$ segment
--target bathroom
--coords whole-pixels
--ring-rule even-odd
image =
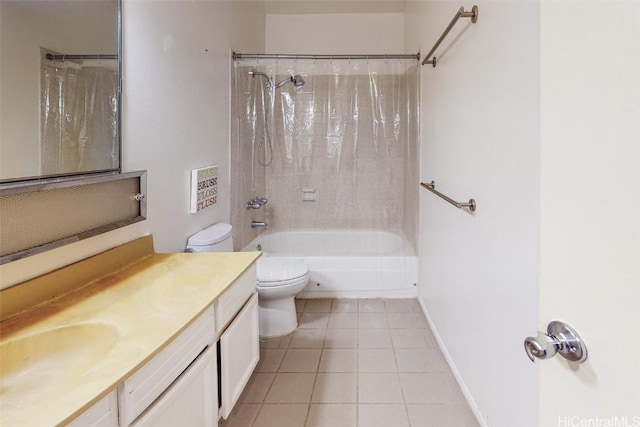
[[[639,169],[638,130],[640,8],[636,2],[540,2],[482,1],[477,24],[460,23],[441,48],[438,66],[420,66],[420,114],[419,181],[436,181],[439,189],[460,201],[473,197],[479,206],[474,214],[455,209],[423,189],[417,189],[418,225],[415,237],[418,259],[416,292],[483,426],[556,426],[560,417],[577,415],[586,418],[637,415],[640,373],[634,361],[639,359],[638,316],[632,302],[637,300],[639,226],[637,221]],[[123,81],[122,154],[124,171],[147,170],[148,220],[0,267],[3,288],[152,232],[157,252],[182,252],[189,236],[215,222],[232,222],[230,96],[233,65],[230,52],[337,54],[427,53],[460,5],[449,1],[352,2],[148,1],[123,0]],[[582,332],[594,358],[578,369],[558,360],[530,363],[521,342],[555,318],[563,318]],[[197,214],[189,213],[189,171],[212,164],[218,165],[218,204]],[[627,342],[628,353],[609,352],[610,342]]]

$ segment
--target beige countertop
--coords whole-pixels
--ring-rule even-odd
[[[2,427],[18,426],[48,426],[64,424],[77,416],[111,391],[148,361],[189,325],[201,313],[261,255],[257,252],[186,254],[149,254],[122,269],[94,280],[82,287],[4,320],[0,324],[0,423]],[[29,353],[44,355],[41,359],[22,356]]]

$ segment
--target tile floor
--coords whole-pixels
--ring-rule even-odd
[[[244,392],[229,419],[220,423],[221,427],[462,427],[478,426],[429,328],[416,299],[310,299],[296,301],[299,319],[299,328],[288,336],[261,341],[261,359]]]

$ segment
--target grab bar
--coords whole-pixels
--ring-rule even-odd
[[[434,55],[432,59],[431,56],[439,46],[444,39],[448,34],[456,23],[461,17],[466,18],[471,18],[471,23],[476,23],[478,18],[478,9],[477,5],[474,5],[471,11],[467,12],[462,5],[433,47],[425,57],[421,65],[430,64],[435,68],[437,63],[437,59]]]
[[[467,208],[474,213],[476,209],[476,203],[474,199],[469,199],[469,203],[463,203],[457,202],[443,194],[435,190],[435,183],[432,179],[431,183],[425,183],[421,182],[420,185],[446,201],[460,209],[463,208]]]

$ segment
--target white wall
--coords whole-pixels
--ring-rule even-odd
[[[264,15],[260,6],[253,2],[221,2],[147,1],[125,0],[123,10],[123,171],[148,170],[148,220],[143,222],[0,267],[0,287],[17,283],[103,251],[147,233],[153,233],[156,250],[160,252],[183,251],[189,235],[214,222],[229,221],[229,82],[230,50],[245,51],[264,51]],[[189,214],[190,170],[212,164],[219,165],[219,203],[196,214]]]
[[[421,179],[428,182],[435,179],[437,189],[457,200],[464,201],[474,197],[478,207],[474,215],[457,209],[425,190],[420,192],[420,254],[419,295],[472,404],[487,425],[498,427],[537,427],[537,370],[523,354],[522,340],[536,330],[538,313],[540,158],[539,134],[540,124],[539,53],[540,49],[539,4],[535,2],[479,1],[479,21],[473,25],[468,18],[460,21],[438,50],[438,68],[427,65],[422,68],[421,150]],[[460,5],[444,2],[409,2],[405,16],[405,52],[429,51]]]
[[[215,222],[229,222],[229,108],[230,50],[263,50],[264,27],[259,8],[233,9],[232,2],[124,1],[124,30],[123,61],[124,85],[123,158],[125,170],[148,169],[148,203],[150,231],[154,234],[156,250],[163,252],[183,251],[188,236]],[[218,203],[196,214],[189,214],[190,186],[190,170],[209,165],[218,165]],[[234,36],[244,36],[245,40],[234,40]],[[234,11],[245,15],[234,17]],[[248,30],[237,32],[237,26]]]
[[[540,330],[551,320],[562,318],[577,328],[589,349],[589,360],[578,368],[570,366],[560,358],[540,363],[540,426],[559,425],[559,417],[575,416],[574,425],[604,419],[599,425],[613,424],[611,417],[627,417],[627,425],[638,425],[640,402],[640,272],[640,90],[640,4],[636,1],[617,2],[583,1],[577,10],[574,2],[542,2],[541,22],[542,129],[541,136],[542,161],[541,178],[541,233]]]
[[[0,49],[2,60],[0,64],[0,87],[2,102],[0,112],[0,179],[36,176],[41,175],[40,138],[40,47],[68,54],[90,53],[95,54],[117,54],[116,10],[118,5],[114,0],[82,2],[56,1],[1,1],[0,6]]]
[[[355,53],[368,54],[400,53],[403,49],[403,14],[399,13],[359,14],[268,14],[266,20],[266,53],[331,54],[351,54]]]

